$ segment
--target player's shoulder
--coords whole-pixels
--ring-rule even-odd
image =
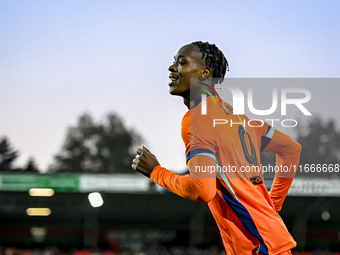
[[[189,128],[190,126],[190,110],[188,110],[184,116],[183,115],[181,126],[182,126],[182,130],[185,129],[185,130]]]
[[[183,119],[190,118],[190,110],[188,110],[183,117]]]
[[[182,139],[187,147],[190,143],[190,109],[183,117],[182,122],[181,133]]]
[[[186,124],[190,122],[190,110],[188,110],[185,114],[182,119],[182,127],[184,123],[185,124]]]

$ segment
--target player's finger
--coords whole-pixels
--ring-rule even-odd
[[[131,166],[135,171],[137,167],[137,165],[133,163]]]
[[[136,151],[137,154],[142,155],[143,153],[143,149],[142,148],[138,148]]]
[[[139,160],[135,158],[135,160],[134,158],[132,162],[137,165],[139,161]]]

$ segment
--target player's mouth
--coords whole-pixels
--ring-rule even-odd
[[[172,73],[169,75],[169,79],[172,81],[168,83],[170,84],[168,85],[172,85],[172,83],[176,82],[178,80],[179,76],[176,74]]]

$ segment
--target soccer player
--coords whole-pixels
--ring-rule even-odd
[[[203,203],[207,203],[220,231],[223,243],[227,254],[243,255],[250,254],[291,254],[290,250],[297,245],[277,212],[280,211],[295,174],[294,168],[298,163],[302,147],[293,139],[263,122],[259,121],[251,121],[244,115],[234,115],[232,107],[220,99],[214,88],[214,84],[223,82],[225,74],[228,69],[228,63],[223,54],[215,45],[198,41],[184,46],[179,49],[174,58],[174,63],[169,67],[170,75],[170,94],[183,97],[184,104],[189,108],[182,121],[182,138],[186,147],[186,157],[190,174],[182,176],[172,172],[161,166],[156,158],[144,145],[137,149],[137,155],[133,160],[132,167],[166,189],[185,198]],[[269,194],[266,188],[261,169],[260,155],[262,151],[276,153],[276,166],[290,171],[277,171]],[[214,119],[226,119],[228,124],[220,125],[215,125]],[[202,114],[203,103],[206,108],[206,114]],[[198,78],[198,83],[192,80]]]

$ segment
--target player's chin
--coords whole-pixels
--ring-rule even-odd
[[[178,91],[176,90],[178,86],[176,85],[178,84],[169,83],[170,88],[169,89],[169,93],[172,95],[178,95],[176,92]]]
[[[172,81],[168,83],[169,87],[170,87],[169,92],[172,95],[181,95],[182,91],[183,93],[184,86],[183,88],[183,83],[179,80],[181,79],[177,79],[177,80]]]
[[[170,88],[169,92],[171,96],[172,95],[177,95],[174,90]]]

